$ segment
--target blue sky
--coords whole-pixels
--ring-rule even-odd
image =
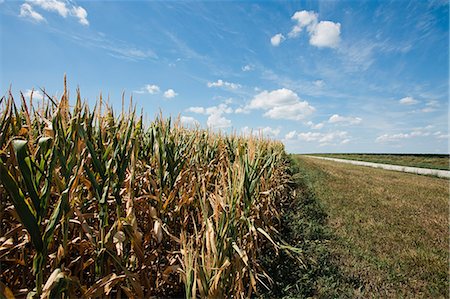
[[[67,74],[72,95],[79,85],[83,97],[94,103],[101,91],[115,108],[120,109],[122,91],[128,99],[132,94],[134,102],[150,121],[161,110],[165,116],[180,116],[184,124],[248,134],[257,132],[284,141],[287,151],[300,153],[323,152],[373,152],[448,153],[449,15],[448,1],[259,1],[183,2],[167,1],[70,1],[60,0],[0,1],[1,51],[0,94],[6,94],[10,86],[15,96],[21,91],[28,97],[30,90],[44,88],[50,95],[61,95],[63,74]]]

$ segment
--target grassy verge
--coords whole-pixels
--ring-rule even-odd
[[[313,154],[315,155],[324,157],[344,159],[362,161],[378,163],[398,165],[405,166],[425,168],[446,170],[450,170],[449,160],[450,156],[449,155],[419,154]]]
[[[262,297],[270,298],[307,298],[311,297],[320,298],[352,297],[359,284],[357,280],[346,277],[342,274],[332,256],[331,243],[335,242],[332,231],[327,223],[328,217],[322,205],[316,198],[313,183],[318,180],[314,172],[306,172],[303,167],[299,167],[298,160],[291,156],[291,166],[290,170],[293,178],[292,186],[294,190],[291,201],[283,202],[281,208],[281,234],[286,241],[302,251],[302,260],[299,264],[287,252],[280,251],[278,255],[271,251],[265,252],[263,264],[275,282],[270,291]]]
[[[321,203],[329,217],[328,221],[336,237],[328,246],[332,256],[339,265],[339,270],[344,276],[357,281],[360,286],[360,295],[364,297],[417,297],[438,298],[447,296],[449,287],[448,276],[448,245],[449,241],[448,228],[448,204],[449,192],[447,180],[355,166],[297,156],[302,171],[306,173],[317,200]]]

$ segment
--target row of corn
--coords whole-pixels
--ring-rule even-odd
[[[264,251],[295,250],[282,241],[277,234],[279,202],[289,196],[287,165],[283,144],[259,137],[228,136],[198,129],[190,131],[179,124],[159,117],[150,124],[144,124],[142,116],[136,115],[132,109],[118,113],[100,99],[93,109],[81,101],[79,90],[73,103],[70,107],[67,88],[59,100],[47,96],[38,106],[22,96],[20,105],[15,103],[11,93],[0,99],[0,297],[10,298],[27,296],[37,298],[85,297],[139,298],[152,296],[219,297],[250,297],[271,286],[272,279],[259,262]]]

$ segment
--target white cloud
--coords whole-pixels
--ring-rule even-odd
[[[69,12],[69,10],[65,2],[60,1],[56,0],[28,0],[28,2],[40,7],[45,10],[58,13],[62,17],[66,18]]]
[[[331,116],[328,121],[330,123],[340,123],[344,124],[353,125],[361,123],[362,119],[363,118],[356,117],[352,117],[350,116],[346,117],[338,115],[339,114],[335,114]]]
[[[89,21],[87,19],[87,12],[83,7],[79,6],[74,6],[71,11],[71,14],[77,18],[80,24],[87,26],[89,25]]]
[[[398,134],[384,134],[376,138],[376,142],[382,143],[387,142],[398,141],[398,140],[410,138],[412,136],[409,134],[400,133]]]
[[[297,94],[289,89],[284,88],[271,91],[264,91],[256,95],[251,101],[248,108],[255,109],[267,109],[279,106],[289,105],[297,103],[300,100]]]
[[[241,85],[239,84],[227,82],[220,79],[215,82],[209,82],[208,81],[207,86],[211,88],[212,87],[223,87],[231,89],[237,89],[241,87]]]
[[[183,125],[188,126],[198,126],[201,124],[193,117],[185,116],[181,116],[180,120]]]
[[[314,111],[314,108],[307,103],[309,102],[299,102],[292,105],[286,106],[281,106],[275,107],[267,111],[264,116],[274,119],[301,120]]]
[[[321,123],[315,124],[311,121],[309,121],[305,124],[308,126],[312,129],[320,129],[324,127],[324,123]]]
[[[285,40],[285,36],[284,38],[283,34],[279,33],[277,34],[273,36],[272,36],[270,40],[272,45],[275,46],[279,46],[281,42],[283,42]]]
[[[251,71],[255,68],[254,67],[253,65],[246,64],[248,65],[246,65],[242,67],[242,71],[246,72]]]
[[[419,103],[419,101],[409,96],[408,96],[406,97],[405,97],[399,100],[399,103],[403,105],[413,105]]]
[[[297,22],[297,24],[293,26],[291,30],[288,34],[289,38],[297,38],[302,31],[305,26],[310,37],[309,42],[312,46],[314,46],[321,48],[324,47],[337,48],[340,41],[341,25],[342,24],[329,21],[322,21],[318,22],[318,14],[313,11],[306,11],[304,10],[295,12],[291,19]]]
[[[165,96],[163,97],[170,99],[168,98],[173,98],[179,94],[177,93],[172,89],[169,89],[165,91],[163,95]]]
[[[42,18],[44,20],[43,16],[33,10],[33,6],[38,7],[42,9],[50,12],[54,12],[61,16],[65,18],[69,15],[78,19],[78,22],[83,25],[88,26],[89,22],[87,18],[88,13],[83,7],[79,6],[72,5],[70,1],[50,0],[25,0],[28,1],[21,6],[21,17],[22,15],[22,8],[23,8],[31,14],[33,14],[35,19],[38,18],[38,19]]]
[[[347,139],[349,140],[349,136],[348,132],[344,131],[336,131],[332,132],[323,133],[315,132],[306,132],[298,133],[297,135],[299,139],[308,142],[330,143],[337,142],[342,143],[344,140],[346,144],[348,142]]]
[[[207,123],[208,127],[215,129],[226,128],[231,127],[231,120],[230,120],[226,118],[220,113],[214,113],[208,116]]]
[[[308,27],[308,31],[310,31],[314,28],[317,23],[318,18],[318,14],[312,11],[298,11],[294,13],[294,14],[291,18],[292,20],[297,21],[297,25],[293,26],[292,30],[287,34],[291,38],[297,37],[304,27]]]
[[[276,137],[280,134],[281,130],[280,128],[276,128],[276,129],[273,128],[268,126],[266,127],[259,127],[255,129],[253,129],[247,126],[246,126],[241,129],[241,130],[244,135],[249,136],[251,135],[256,136],[263,135],[261,136],[272,137]]]
[[[336,23],[329,21],[320,21],[314,28],[310,37],[310,44],[319,48],[324,47],[336,48],[340,41],[340,29],[341,25],[340,23]]]
[[[159,86],[152,84],[153,85],[148,84],[145,86],[145,90],[146,89],[148,93],[152,94],[159,93],[160,91],[160,90]]]
[[[186,110],[189,112],[191,112],[199,114],[205,114],[205,112],[206,112],[204,107],[191,107]]]
[[[250,110],[245,107],[239,107],[235,109],[235,113],[238,114],[249,114],[250,112]]]
[[[29,100],[31,96],[32,91],[33,93],[33,100],[41,100],[45,97],[44,96],[40,91],[36,90],[33,91],[29,89],[27,89],[23,94],[24,97]]]
[[[301,101],[297,94],[291,90],[284,88],[272,91],[264,91],[258,94],[254,97],[246,108],[247,109],[260,109],[267,110],[264,114],[264,116],[275,119],[279,119],[300,120],[314,112],[315,108],[310,105],[307,101]]]
[[[46,20],[42,15],[37,12],[33,10],[33,8],[30,4],[26,3],[23,3],[20,8],[20,12],[19,16],[25,18],[29,18],[33,21],[38,22],[45,22]]]
[[[214,106],[206,108],[205,111],[206,114],[219,114],[226,113],[228,114],[233,112],[233,109],[226,104],[222,103],[217,106]]]
[[[376,142],[381,143],[398,141],[404,139],[408,139],[416,137],[424,137],[432,135],[430,134],[432,133],[421,130],[415,130],[408,133],[387,134],[384,134],[376,138]]]
[[[293,131],[288,132],[285,136],[285,138],[286,140],[290,140],[294,139],[297,133],[294,129]]]
[[[222,103],[217,106],[206,107],[191,107],[187,109],[187,111],[199,114],[203,114],[208,115],[207,122],[207,126],[214,129],[221,128],[227,128],[231,126],[231,121],[222,115],[233,113],[233,109],[226,104]]]
[[[160,90],[159,86],[152,84],[147,84],[139,90],[133,92],[140,94],[147,93],[151,94],[155,94],[160,92]]]

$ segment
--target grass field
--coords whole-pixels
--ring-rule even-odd
[[[318,156],[334,158],[354,160],[378,163],[398,165],[425,168],[446,170],[450,170],[449,160],[450,156],[449,155],[431,154],[312,154]]]
[[[353,295],[365,297],[408,297],[443,298],[448,296],[448,242],[448,207],[449,189],[448,180],[356,166],[328,161],[313,159],[297,155],[302,178],[310,187],[316,199],[328,216],[328,223],[335,236],[328,247],[343,276],[354,283]]]

